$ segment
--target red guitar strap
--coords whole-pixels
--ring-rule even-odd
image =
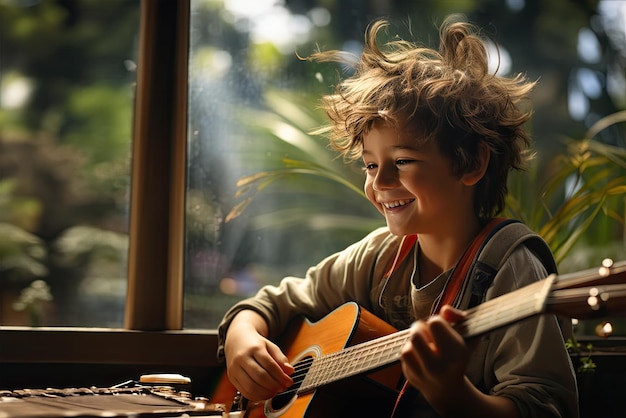
[[[477,255],[491,237],[499,225],[501,226],[512,221],[505,218],[494,218],[488,222],[470,244],[455,267],[440,299],[434,311],[436,314],[444,304],[452,305],[457,297],[461,288],[471,269]],[[406,237],[402,244],[399,254],[390,267],[384,277],[389,277],[395,269],[408,254],[417,240],[417,235],[412,235]],[[410,385],[406,380],[397,397],[391,417],[394,417],[401,399]]]

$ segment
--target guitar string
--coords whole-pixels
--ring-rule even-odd
[[[536,290],[544,285],[543,280],[519,289],[515,292],[493,299],[466,311],[467,318],[461,324],[467,328],[480,329],[474,334],[479,335],[483,330],[489,330],[492,323],[504,325],[506,322],[520,319],[520,313],[527,315],[537,314],[536,300],[532,298],[528,301],[519,305],[517,309],[511,309],[505,306],[507,299],[519,299],[523,296],[532,296],[536,294]],[[361,350],[369,351],[366,355],[373,356],[371,348],[389,350],[389,344],[395,345],[406,342],[407,337],[406,332],[400,332],[396,333],[354,346],[349,347],[340,352],[330,353],[316,359],[310,358],[303,362],[299,362],[300,370],[296,369],[294,376],[294,382],[302,384],[311,371],[311,367],[315,364],[317,368],[313,370],[314,374],[317,369],[324,369],[325,364],[332,360],[334,364],[336,360],[348,355],[356,355],[352,351]],[[568,294],[563,293],[564,289],[559,291],[560,295],[555,301],[551,300],[551,304],[557,303],[569,303],[563,298],[568,297],[584,298],[588,296],[586,289],[580,292],[575,289],[568,289]],[[584,281],[579,274],[574,278],[570,278],[572,274],[560,276],[561,280],[566,281],[569,286],[574,282],[580,283]],[[621,285],[619,289],[612,289],[613,294],[626,295],[626,291]],[[505,316],[498,316],[494,314],[504,310]],[[471,316],[480,310],[483,316]],[[588,281],[588,276],[598,276],[590,273],[584,278]],[[326,378],[332,379],[332,375],[328,376],[328,371]],[[498,317],[494,322],[491,317]],[[398,261],[398,253],[394,262]],[[368,366],[362,366],[366,371]],[[603,275],[603,279],[609,276]],[[387,364],[384,360],[382,364]]]
[[[329,353],[313,360],[313,363],[306,377],[312,382],[309,386],[313,387],[320,386],[320,382],[337,380],[333,373],[333,367],[328,367],[328,363],[335,365],[334,369],[336,370],[337,364],[343,364],[342,359],[349,357],[356,356],[356,358],[349,359],[353,362],[359,358],[359,351],[372,344],[368,342],[357,345],[348,347],[342,351]],[[399,342],[404,343],[407,338],[409,330],[405,330],[397,333],[388,335],[375,340],[380,346],[380,340],[389,341],[397,346]],[[352,374],[358,374],[358,369],[352,371]],[[344,371],[343,376],[347,377],[350,375]],[[369,355],[372,355],[370,351]]]
[[[549,296],[550,304],[565,304],[577,302],[586,302],[590,295],[588,287],[582,288],[564,289],[553,292],[553,296]],[[305,378],[310,366],[316,359],[308,357],[296,363],[295,367],[296,371],[293,376],[294,382],[293,386],[280,394],[284,395],[295,394]],[[600,288],[600,294],[607,294],[609,297],[600,303],[613,299],[626,297],[626,284],[617,284],[615,285],[606,285]],[[399,340],[401,338],[393,338]]]
[[[296,370],[292,376],[292,379],[294,382],[288,389],[274,396],[282,396],[286,395],[297,394],[299,388],[301,384],[306,376],[308,368],[306,364],[311,365],[314,359],[312,357],[308,357],[296,363],[295,368]]]
[[[499,324],[519,317],[521,312],[526,315],[536,313],[536,300],[527,297],[537,293],[536,288],[540,288],[543,282],[537,282],[520,289],[520,295],[507,294],[480,305],[485,309],[480,309],[483,317],[469,317],[462,321],[463,325],[471,324],[472,327],[484,328],[489,329],[491,323]],[[401,346],[407,340],[408,330],[406,330],[347,348],[341,351],[328,354],[313,360],[311,368],[307,374],[315,382],[326,379],[333,378],[332,370],[326,366],[331,363],[337,368],[337,364],[342,365],[341,359],[350,356],[359,355],[372,357],[375,353],[371,353],[374,349],[389,351],[389,344]],[[524,301],[517,310],[513,310],[506,304],[504,299],[523,299]],[[467,311],[469,316],[478,310],[474,308]],[[501,310],[505,315],[494,315]],[[369,369],[365,364],[360,369]],[[349,359],[354,363],[356,358]],[[340,375],[346,375],[345,371]]]
[[[585,302],[590,295],[588,287],[582,288],[564,289],[553,292],[553,296],[548,297],[550,304],[564,304],[576,302]],[[295,367],[296,371],[293,376],[294,384],[291,388],[281,393],[283,395],[288,395],[297,393],[298,389],[306,377],[307,372],[314,361],[320,361],[323,363],[322,359],[330,356],[330,354],[317,359],[309,357],[298,362]],[[617,284],[615,285],[606,285],[600,288],[600,294],[608,294],[608,299],[600,302],[606,302],[607,300],[626,297],[626,284]],[[395,338],[387,338],[395,341],[406,340],[406,335],[401,331],[402,335],[392,334]],[[533,313],[535,311],[531,310],[527,312]]]
[[[467,318],[462,324],[466,325],[471,324],[470,328],[474,328],[478,327],[481,331],[487,329],[492,329],[494,323],[498,324],[513,320],[522,319],[521,315],[531,315],[537,313],[542,308],[537,306],[537,301],[534,299],[537,293],[535,288],[543,287],[545,284],[542,280],[526,287],[525,292],[521,292],[525,296],[534,296],[526,300],[527,301],[512,308],[503,305],[502,300],[494,301],[499,303],[485,304],[479,306],[490,305],[488,309],[481,309],[483,316],[475,316]],[[590,297],[588,289],[581,290],[575,289],[559,291],[557,301],[571,304],[571,300],[565,300],[565,297],[575,297],[579,299]],[[603,293],[608,294],[609,301],[612,295],[614,299],[626,294],[626,285],[622,284],[620,285],[607,285],[599,289],[601,294]],[[500,312],[504,312],[504,315],[499,315],[497,320],[493,320],[494,311]],[[519,299],[522,295],[516,295],[515,299]],[[552,298],[549,302],[553,303]],[[544,301],[548,300],[547,296]]]
[[[375,340],[358,348],[369,348],[367,355],[371,355],[372,348],[377,348],[383,347],[387,350],[388,338],[381,342],[380,340]],[[324,359],[320,358],[318,364],[320,369],[324,370],[324,371],[328,372],[324,367],[331,359],[335,365],[336,363],[336,359],[337,355],[333,356],[334,355],[330,355]],[[407,340],[405,335],[396,335],[391,338],[392,342],[399,342],[403,343]],[[504,307],[497,307],[496,306],[497,310],[502,310]],[[344,355],[353,354],[349,352],[348,353],[344,353]],[[321,378],[324,378],[323,374]],[[393,341],[394,340],[399,340],[397,341]]]
[[[460,326],[476,330],[472,335],[478,335],[487,330],[493,329],[497,326],[501,326],[530,315],[541,313],[547,297],[540,292],[546,284],[543,280],[531,284],[521,288],[517,291],[503,295],[495,299],[490,300],[467,311],[468,318],[461,322]],[[538,307],[537,301],[537,297],[542,297],[541,303]],[[520,300],[524,301],[521,304],[516,302]],[[509,307],[512,304],[514,308]]]
[[[353,351],[361,348],[361,345],[347,347],[347,348],[341,351],[327,354],[317,358],[308,357],[296,363],[296,370],[292,376],[294,384],[299,383],[301,379],[303,380],[310,371],[310,367],[309,366],[315,362],[319,365],[318,368],[324,369],[325,363],[334,362],[337,357],[350,356],[354,354]],[[391,334],[381,338],[385,340],[393,340],[396,334]],[[408,330],[401,332],[408,334]]]

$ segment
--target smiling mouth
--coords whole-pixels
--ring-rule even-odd
[[[409,199],[407,200],[398,200],[390,202],[383,202],[382,205],[387,209],[391,209],[399,207],[404,206],[413,202],[416,199]]]

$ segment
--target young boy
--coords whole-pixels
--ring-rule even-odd
[[[294,368],[275,342],[297,314],[315,322],[350,300],[399,329],[411,329],[400,354],[402,373],[420,400],[410,404],[411,414],[429,410],[441,416],[483,417],[578,417],[575,375],[555,316],[544,315],[519,322],[469,343],[450,325],[462,319],[469,302],[465,297],[454,306],[439,306],[452,271],[464,252],[488,220],[503,210],[508,170],[523,168],[530,140],[523,126],[531,115],[518,107],[534,86],[523,77],[506,78],[489,74],[485,48],[472,25],[449,19],[441,26],[439,52],[396,39],[381,49],[376,37],[388,23],[378,20],[367,30],[365,47],[353,75],[339,83],[336,93],[323,98],[323,104],[331,123],[328,131],[332,146],[347,157],[362,160],[365,170],[365,191],[369,201],[384,215],[387,226],[309,269],[304,279],[287,277],[277,286],[263,287],[255,297],[240,302],[227,313],[219,329],[220,339],[219,357],[225,358],[230,382],[249,400],[269,399],[292,385]],[[488,300],[548,276],[547,271],[535,254],[522,244],[513,251],[497,273],[485,296]],[[338,50],[313,54],[312,60],[346,62],[348,57]],[[407,237],[417,234],[418,239],[405,258],[397,257]]]

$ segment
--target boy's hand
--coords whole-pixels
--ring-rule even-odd
[[[253,311],[242,311],[235,317],[228,330],[225,342],[225,353],[228,377],[232,384],[241,392],[243,396],[252,401],[268,399],[289,387],[293,384],[292,380],[289,375],[294,372],[294,368],[289,364],[287,359],[278,346],[267,339],[259,332],[266,327],[262,318]]]
[[[402,349],[401,358],[402,369],[409,383],[418,389],[430,404],[441,416],[487,417],[519,417],[519,412],[514,402],[506,397],[484,394],[475,387],[465,375],[472,343],[468,346],[461,335],[453,329],[452,325],[465,317],[463,312],[448,306],[443,306],[439,314],[425,321],[417,321],[411,328],[408,341]]]
[[[401,359],[403,372],[409,383],[416,387],[435,408],[439,402],[446,402],[446,395],[464,390],[466,384],[465,373],[470,351],[463,338],[451,325],[464,317],[464,313],[449,306],[443,306],[440,314],[423,321],[417,321],[411,327],[408,341],[402,350]]]

